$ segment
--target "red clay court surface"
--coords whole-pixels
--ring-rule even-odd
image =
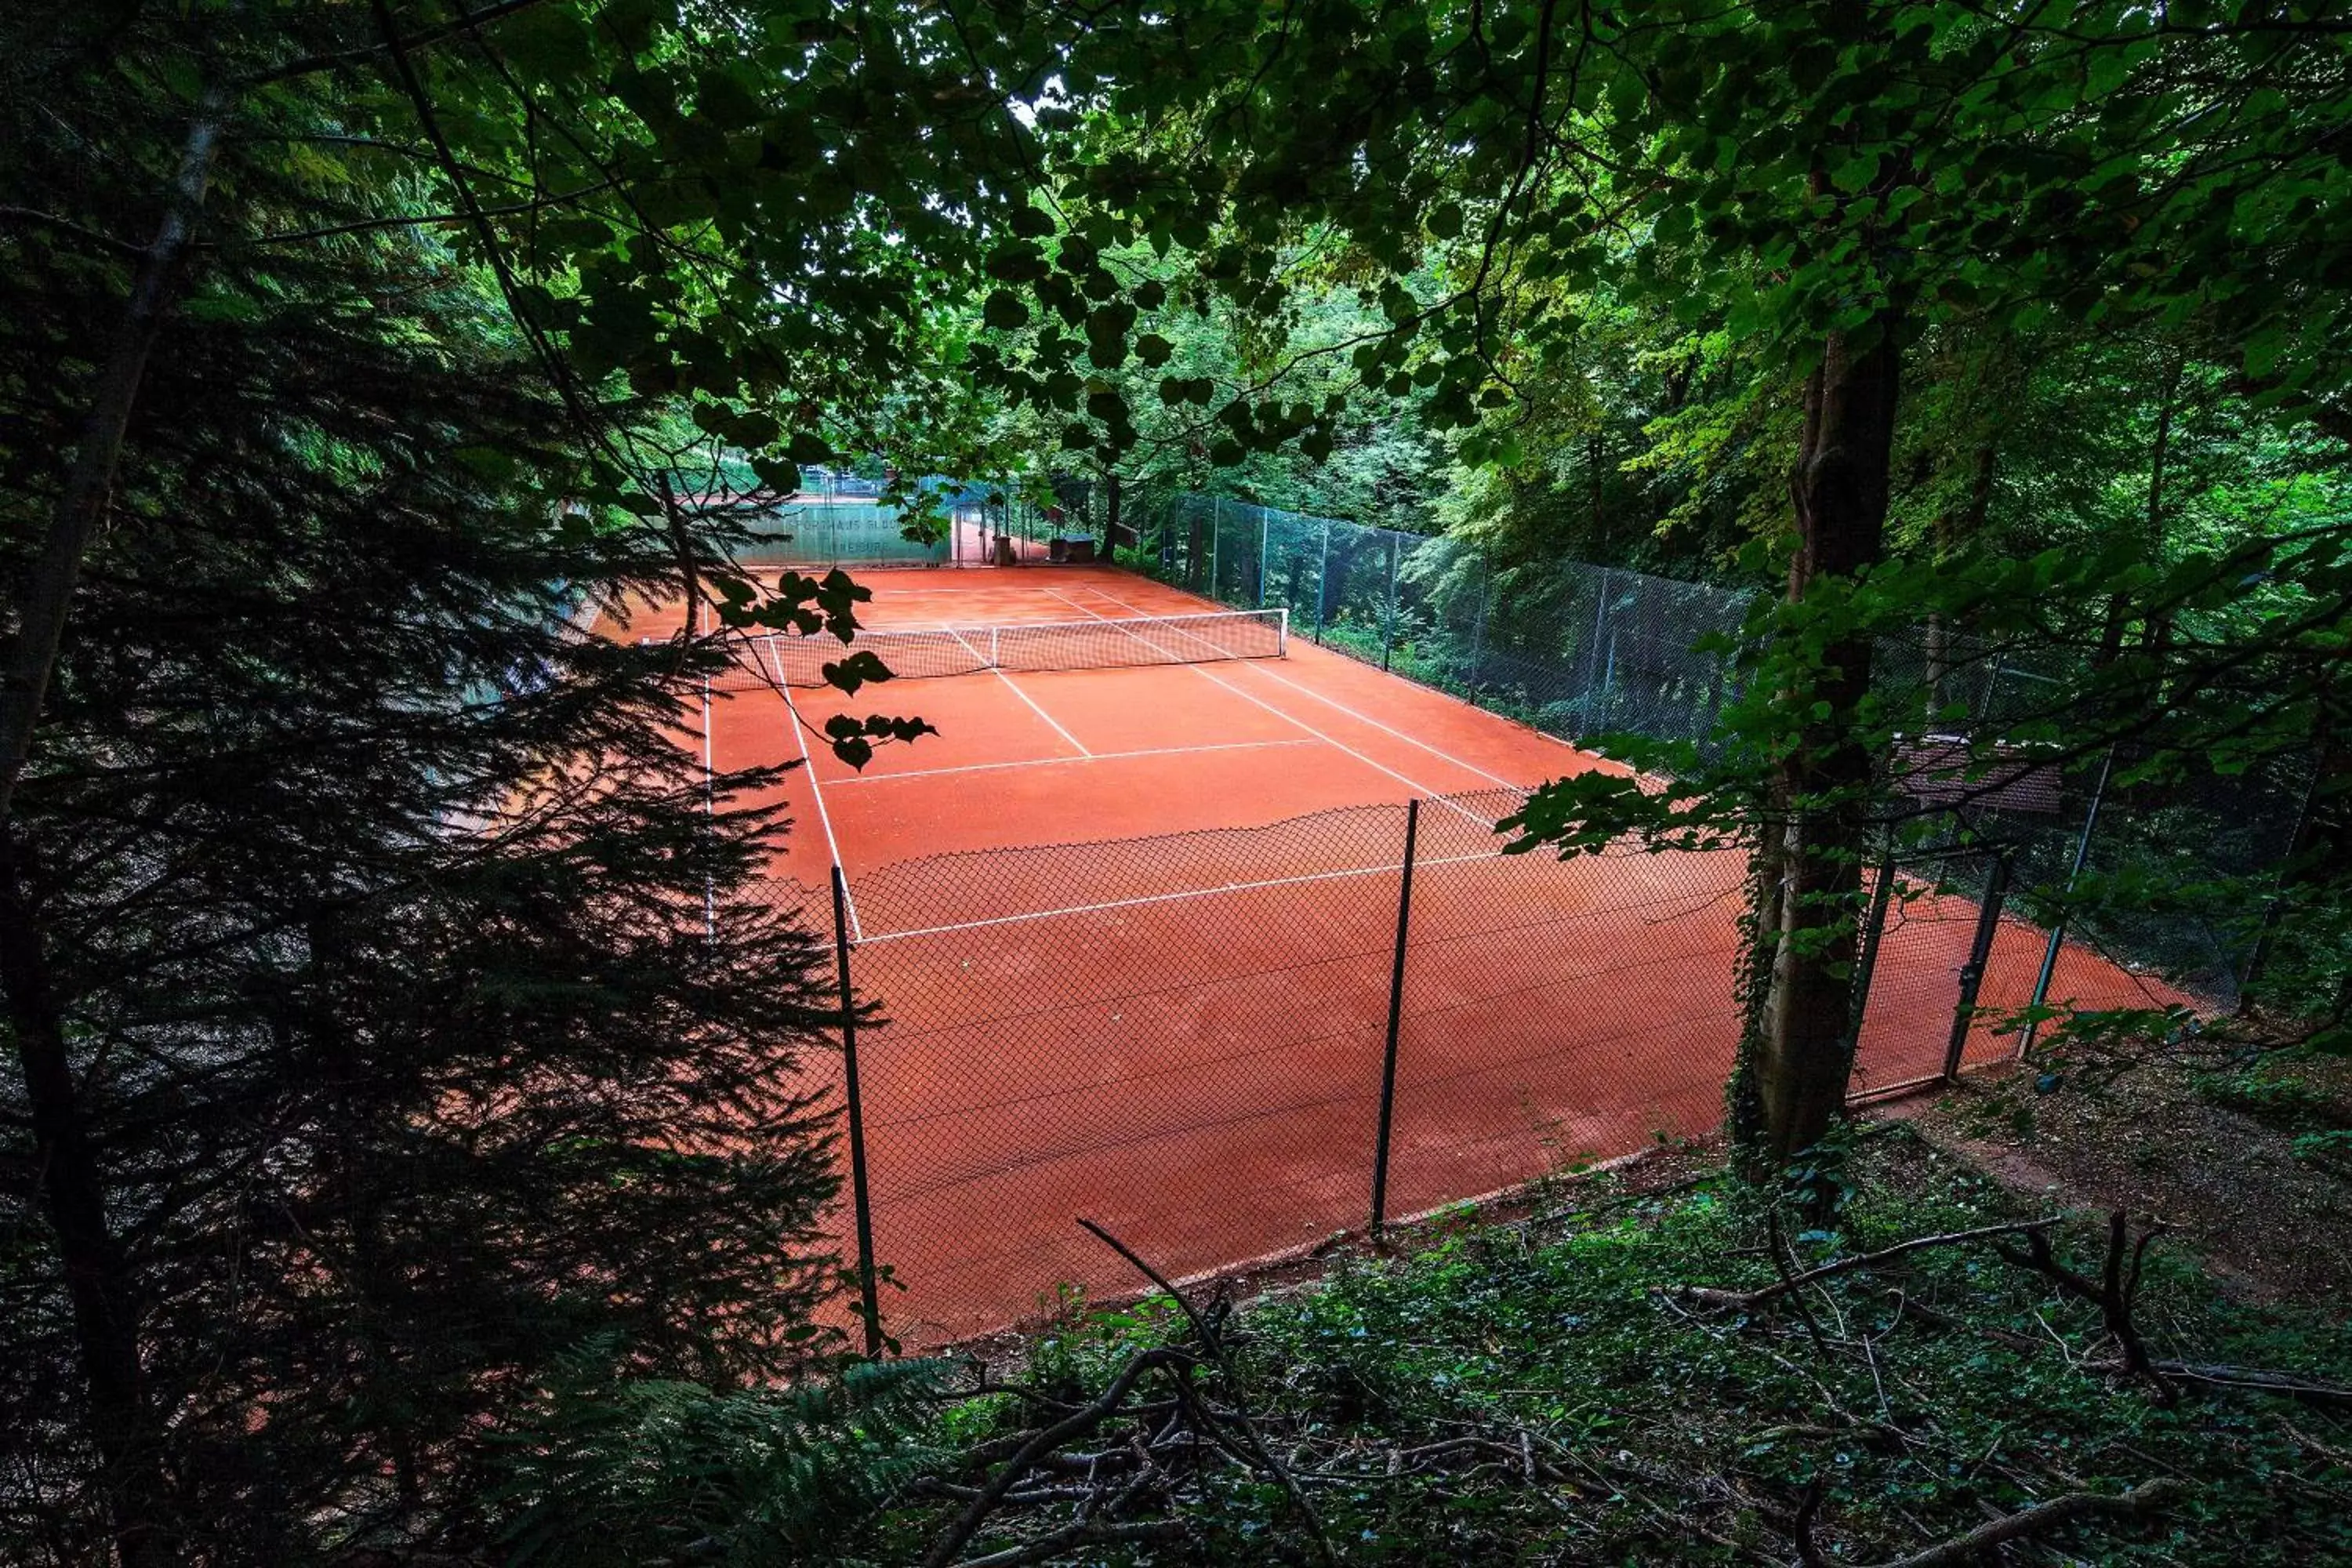
[[[908,1344],[937,1343],[998,1327],[1034,1311],[1063,1283],[1115,1291],[1134,1283],[1075,1219],[1097,1219],[1173,1275],[1193,1274],[1314,1241],[1367,1218],[1406,800],[1423,800],[1403,1002],[1388,1213],[1407,1215],[1715,1124],[1738,1026],[1730,984],[1742,867],[1732,856],[1499,857],[1492,825],[1534,784],[1610,763],[1502,718],[1293,637],[1286,658],[1042,673],[992,671],[866,689],[720,691],[693,743],[719,771],[810,758],[781,788],[795,823],[777,875],[821,889],[837,856],[855,907],[853,978],[887,1017],[860,1039],[877,1253],[903,1288],[885,1293],[885,1321]],[[1014,569],[864,571],[873,629],[1112,620],[1223,608],[1108,566],[1030,566]],[[1977,910],[1967,900],[1920,898],[1899,909],[1881,949],[1856,1083],[1865,1092],[1938,1072]],[[941,733],[881,751],[861,773],[803,740],[836,711],[919,713]],[[2052,996],[2111,1006],[2178,1001],[2179,995],[2069,944]],[[1981,999],[2013,1007],[2030,995],[2044,933],[2012,919],[2000,930]],[[622,636],[663,635],[676,615],[634,616]],[[1996,1060],[2010,1044],[1979,1028],[1967,1059]]]

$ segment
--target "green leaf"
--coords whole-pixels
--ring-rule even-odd
[[[893,673],[880,657],[870,650],[856,650],[839,661],[824,663],[820,668],[824,683],[853,696],[863,685],[893,679]],[[835,715],[827,721],[828,731],[846,716]]]
[[[983,304],[983,319],[989,327],[1002,331],[1013,331],[1027,325],[1031,318],[1031,310],[1027,303],[1018,296],[1006,289],[999,289],[990,292]]]
[[[989,255],[982,268],[989,277],[1005,282],[1034,282],[1046,276],[1050,268],[1035,244],[1025,241],[1013,241],[1002,246]]]

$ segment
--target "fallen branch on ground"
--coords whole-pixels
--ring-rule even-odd
[[[2352,1385],[2331,1384],[2274,1370],[2173,1360],[2152,1361],[2153,1371],[2177,1384],[2212,1391],[2270,1394],[2322,1407],[2352,1409]],[[1899,1291],[1893,1292],[1902,1311],[1938,1326],[1975,1335],[2025,1353],[2043,1353],[2051,1347],[2046,1341],[1984,1325],[1970,1323],[1927,1306]],[[2126,1370],[2119,1363],[2091,1363],[2092,1369],[2122,1372]]]
[[[1083,1217],[1077,1223],[1120,1255],[1153,1285],[1175,1301],[1224,1377],[1229,1391],[1237,1396],[1229,1418],[1255,1459],[1277,1479],[1315,1538],[1324,1563],[1335,1568],[1339,1559],[1319,1515],[1295,1477],[1264,1443],[1247,1414],[1238,1404],[1235,1374],[1215,1326],[1157,1270],[1099,1224]]]
[[[2076,1521],[2101,1516],[2128,1516],[2148,1512],[2183,1491],[2181,1482],[2162,1477],[2116,1495],[2091,1493],[2068,1494],[1989,1522],[1951,1540],[1882,1564],[1878,1568],[1954,1568],[1977,1561],[1979,1555],[2002,1543],[2050,1531]]]
[[[1129,1392],[1145,1374],[1156,1369],[1175,1370],[1191,1364],[1192,1358],[1179,1350],[1158,1348],[1139,1352],[1122,1368],[1100,1395],[1072,1415],[1031,1434],[992,1479],[977,1489],[964,1510],[934,1543],[923,1561],[923,1568],[945,1568],[985,1521],[989,1514],[1044,1456],[1064,1443],[1096,1431],[1124,1403]]]
[[[1020,1565],[1041,1563],[1076,1547],[1097,1544],[1174,1543],[1185,1537],[1185,1527],[1177,1521],[1075,1523],[1035,1541],[963,1561],[957,1568],[1016,1568]]]
[[[1875,1267],[1903,1256],[1927,1248],[2010,1236],[2037,1237],[2060,1221],[2057,1215],[2031,1221],[2004,1224],[1914,1238],[1871,1253],[1853,1255],[1784,1278],[1772,1284],[1744,1291],[1697,1286],[1682,1286],[1674,1292],[1678,1299],[1713,1307],[1741,1310],[1764,1304],[1821,1279],[1853,1271]]]
[[[2147,1248],[2168,1227],[2153,1223],[2134,1244],[2130,1238],[2126,1211],[2118,1208],[2110,1215],[2107,1251],[2100,1277],[2095,1280],[2069,1268],[2057,1258],[2046,1234],[2039,1230],[2027,1234],[2028,1252],[1997,1243],[1994,1249],[2003,1258],[2041,1276],[2066,1294],[2097,1307],[2104,1326],[2121,1352],[2124,1373],[2147,1380],[2159,1403],[2169,1405],[2178,1399],[2178,1391],[2150,1356],[2133,1320]]]
[[[2271,1394],[2326,1407],[2352,1408],[2352,1386],[2322,1383],[2279,1372],[2212,1363],[2199,1363],[2165,1360],[2151,1363],[2158,1373],[2179,1383],[2211,1389]]]

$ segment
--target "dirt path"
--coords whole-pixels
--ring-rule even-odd
[[[2352,1182],[2294,1156],[2291,1131],[2216,1101],[2187,1068],[2156,1067],[2105,1089],[2067,1087],[2045,1093],[2027,1070],[1982,1075],[1951,1090],[1877,1108],[1874,1116],[1909,1121],[1921,1134],[2021,1192],[2047,1194],[2063,1205],[2155,1215],[2177,1227],[2182,1240],[2251,1300],[2323,1303],[2352,1293]]]

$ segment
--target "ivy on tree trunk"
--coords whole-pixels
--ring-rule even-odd
[[[1871,636],[1867,631],[1826,634],[1804,679],[1791,684],[1785,700],[1804,706],[1805,717],[1773,772],[1759,856],[1764,858],[1757,940],[1771,951],[1769,972],[1734,1094],[1736,1125],[1753,1162],[1776,1169],[1824,1136],[1843,1106],[1853,1055],[1853,987],[1872,758],[1859,732],[1871,675]],[[1900,371],[1893,321],[1881,319],[1861,331],[1831,333],[1805,389],[1803,434],[1790,485],[1798,531],[1786,595],[1793,605],[1840,591],[1882,554]]]

